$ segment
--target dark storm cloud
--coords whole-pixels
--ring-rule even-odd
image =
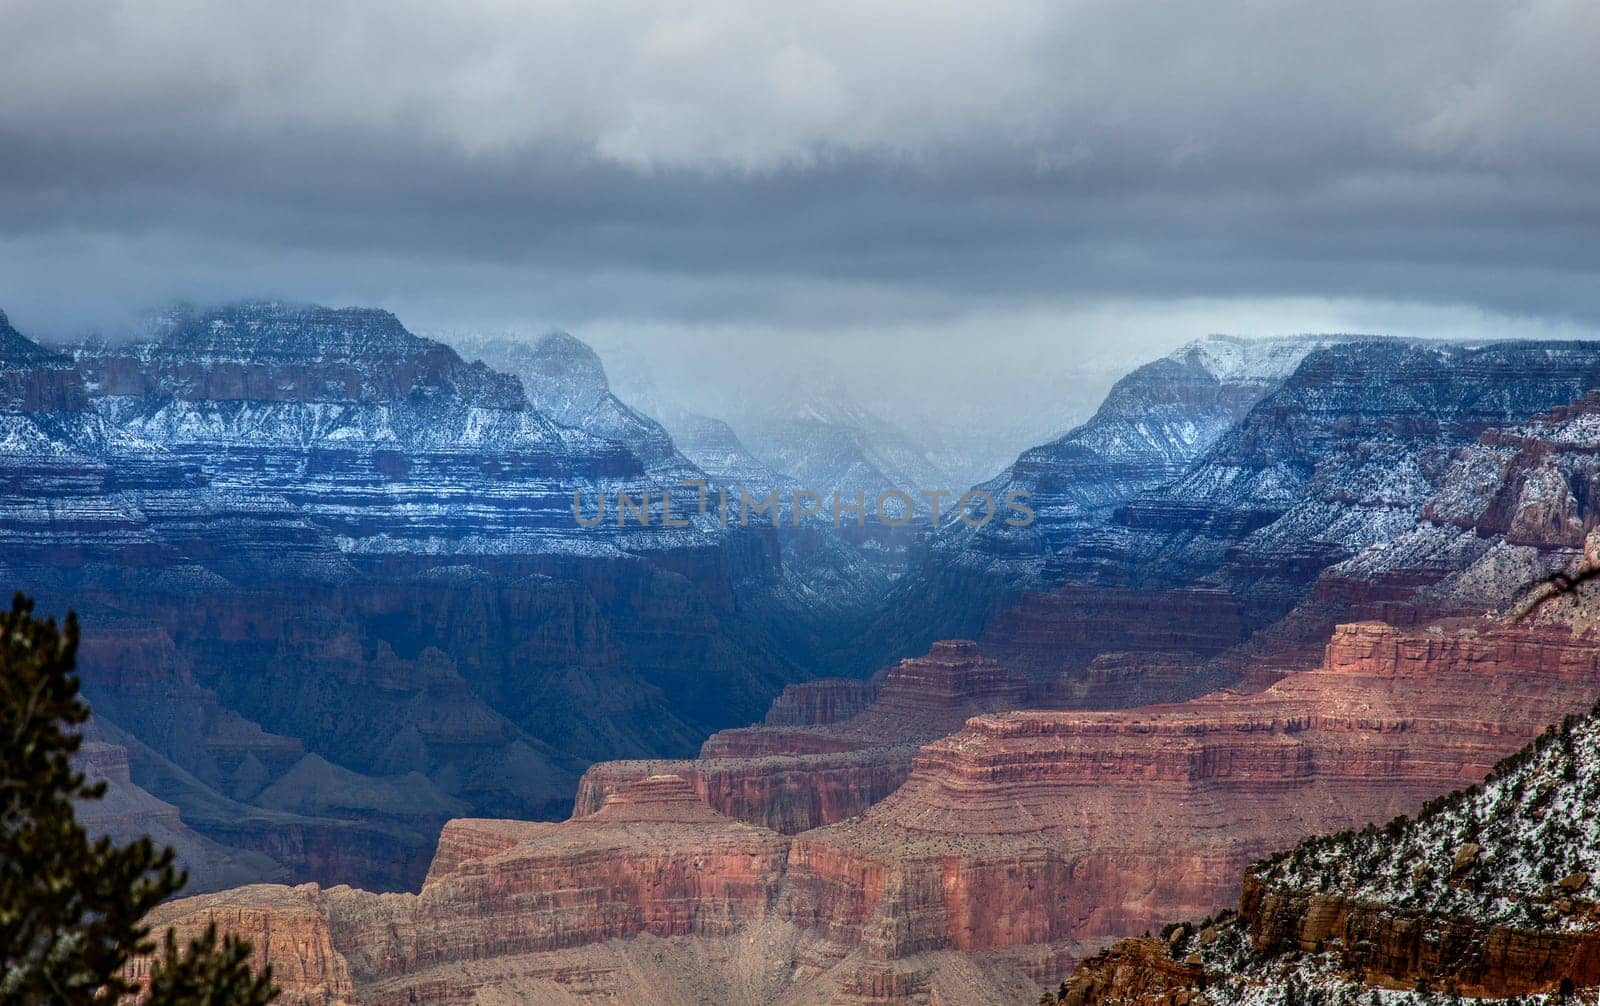
[[[1600,33],[1600,9],[1588,2],[1267,4],[988,3],[404,4],[99,4],[0,0],[0,150],[0,302],[43,325],[161,299],[273,294],[402,305],[427,318],[764,325],[819,332],[855,324],[890,325],[1083,298],[1310,297],[1462,304],[1498,311],[1600,320],[1600,131],[1592,117],[1600,86],[1590,48]]]

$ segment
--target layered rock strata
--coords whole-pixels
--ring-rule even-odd
[[[1149,941],[1123,944],[1083,963],[1068,982],[1069,1004],[1264,1003],[1312,995],[1338,1001],[1366,997],[1376,989],[1413,989],[1409,1002],[1446,1003],[1465,997],[1499,999],[1543,995],[1566,1001],[1600,985],[1600,906],[1592,882],[1600,873],[1594,806],[1600,763],[1595,751],[1600,724],[1593,709],[1585,718],[1568,717],[1521,751],[1498,764],[1485,782],[1424,804],[1414,818],[1400,816],[1382,827],[1315,837],[1249,868],[1236,915],[1164,928],[1162,945],[1153,952]]]
[[[940,946],[972,951],[1090,945],[1234,902],[1243,866],[1303,834],[1378,821],[1482,776],[1495,761],[1563,714],[1587,706],[1600,683],[1600,642],[1562,629],[1439,627],[1411,634],[1375,623],[1341,626],[1318,670],[1296,674],[1255,695],[1216,695],[1181,705],[1114,713],[1022,712],[974,717],[961,732],[921,748],[906,784],[857,819],[797,835],[789,871],[808,923],[889,961]]]
[[[775,912],[789,840],[772,832],[728,819],[712,811],[677,777],[655,776],[616,791],[594,815],[562,824],[467,820],[445,828],[436,860],[419,894],[377,895],[345,888],[248,887],[234,896],[206,896],[170,903],[152,916],[156,926],[176,925],[181,933],[197,931],[213,920],[253,939],[259,959],[271,963],[292,1003],[470,1001],[474,995],[512,994],[528,974],[497,975],[494,966],[511,961],[513,969],[540,955],[621,938],[729,937]],[[558,966],[533,985],[556,987],[585,977]]]
[[[1054,986],[1072,964],[1112,938],[1156,929],[1162,920],[1237,902],[1243,867],[1306,832],[1365,826],[1482,776],[1497,760],[1564,713],[1589,705],[1600,677],[1600,640],[1564,627],[1459,623],[1405,631],[1374,622],[1340,627],[1318,669],[1290,676],[1262,691],[1121,712],[1023,711],[972,716],[961,731],[919,748],[905,783],[862,815],[790,836],[720,815],[707,804],[728,798],[714,778],[634,771],[592,776],[584,793],[596,804],[564,824],[464,821],[448,826],[421,894],[376,896],[338,888],[321,893],[331,935],[364,1002],[450,1002],[527,982],[529,1002],[608,995],[639,1002],[647,993],[620,987],[614,969],[651,940],[677,940],[736,969],[729,941],[758,941],[770,969],[821,983],[814,999],[767,975],[754,1002],[931,1002],[959,987],[950,954],[1000,988],[1012,980]],[[949,667],[981,659],[960,645],[902,675],[904,704],[896,708],[894,674],[883,682],[879,723],[895,722],[950,683]],[[175,904],[166,919],[192,919],[213,901]],[[823,737],[827,728],[794,728],[799,736]]]
[[[663,527],[659,486],[703,476],[675,452],[663,431],[610,397],[593,354],[568,337],[543,347],[527,383],[410,332],[386,311],[253,303],[170,312],[132,339],[46,350],[0,322],[0,577],[52,610],[77,609],[86,628],[79,667],[96,713],[148,747],[130,758],[133,781],[178,808],[188,826],[228,846],[247,841],[297,878],[404,889],[419,884],[441,823],[466,813],[555,818],[569,807],[581,768],[593,758],[691,753],[714,728],[756,720],[784,685],[809,676],[793,659],[816,633],[772,529],[721,529],[692,514],[690,527]],[[651,526],[617,526],[614,499],[653,490]],[[584,528],[572,516],[574,489],[614,501],[606,521]],[[239,821],[275,821],[254,837]]]
[[[918,745],[952,731],[976,713],[1014,708],[1022,704],[1025,681],[996,662],[982,657],[971,641],[943,641],[922,657],[904,660],[886,671],[880,684],[860,686],[843,693],[836,683],[824,682],[795,686],[775,705],[774,719],[824,719],[839,707],[841,693],[853,702],[869,690],[876,697],[855,715],[834,722],[790,724],[779,723],[722,731],[705,741],[698,759],[681,761],[608,762],[590,768],[580,783],[574,813],[580,817],[597,809],[608,792],[631,780],[666,770],[685,777],[709,805],[730,816],[792,834],[859,814],[903,783]]]

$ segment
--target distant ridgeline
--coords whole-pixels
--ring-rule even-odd
[[[866,604],[901,561],[830,537],[715,524],[580,527],[571,516],[574,490],[632,493],[709,477],[679,454],[661,428],[611,397],[574,339],[549,338],[537,352],[575,361],[572,370],[534,367],[535,385],[409,332],[387,312],[257,303],[159,316],[139,339],[47,349],[0,325],[0,531],[5,579],[38,595],[42,610],[78,609],[87,628],[81,664],[100,735],[126,748],[133,780],[178,807],[187,826],[228,847],[274,858],[287,876],[410,887],[420,880],[443,820],[466,813],[545,818],[566,813],[581,769],[593,758],[691,753],[712,729],[757,720],[784,684],[815,674],[833,613],[806,600],[825,589],[838,607]]]
[[[78,609],[86,628],[81,663],[106,777],[127,790],[132,824],[174,805],[202,888],[248,876],[413,889],[426,871],[442,822],[458,816],[563,817],[590,762],[619,758],[689,758],[714,731],[759,721],[783,688],[823,675],[866,678],[944,638],[967,637],[1023,679],[1006,700],[1053,706],[1113,706],[1193,694],[1244,674],[1229,648],[1271,636],[1275,666],[1305,666],[1349,604],[1335,573],[1363,562],[1362,584],[1417,584],[1414,566],[1369,550],[1392,539],[1471,565],[1474,531],[1442,539],[1453,452],[1512,450],[1475,444],[1486,429],[1511,427],[1600,385],[1600,348],[1583,344],[1446,345],[1340,337],[1198,341],[1127,376],[1088,423],[1020,459],[967,498],[890,428],[839,403],[775,419],[749,449],[725,422],[680,411],[654,418],[618,399],[590,348],[559,332],[532,343],[461,340],[465,353],[410,332],[384,311],[252,303],[167,312],[131,339],[43,348],[0,321],[0,570],[48,610]],[[746,521],[720,519],[723,497],[779,502]],[[891,488],[941,519],[901,525]],[[831,520],[833,494],[866,504],[865,520]],[[619,526],[614,502],[651,495]],[[601,492],[612,515],[587,527]]]

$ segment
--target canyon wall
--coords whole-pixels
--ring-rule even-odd
[[[979,654],[972,641],[953,640],[936,643],[925,656],[903,660],[885,671],[881,681],[848,693],[853,698],[869,691],[873,698],[855,715],[831,722],[793,724],[769,722],[797,718],[790,710],[815,706],[812,697],[821,695],[828,709],[837,709],[838,684],[824,681],[795,686],[779,700],[767,724],[721,731],[709,737],[697,759],[673,761],[607,762],[591,767],[580,782],[574,813],[579,817],[598,808],[606,794],[625,782],[666,770],[687,779],[711,807],[729,816],[791,834],[857,815],[895,790],[906,779],[917,745],[955,730],[973,714],[1022,706],[1025,680]]]
[[[420,895],[374,895],[337,888],[327,892],[326,918],[363,1001],[444,1001],[533,973],[578,997],[619,988],[612,978],[583,986],[575,962],[601,960],[606,941],[647,937],[715,943],[759,938],[780,968],[812,975],[832,1002],[933,1001],[938,988],[953,988],[948,954],[957,954],[1001,987],[1010,980],[1051,984],[1108,940],[1158,928],[1164,920],[1235,904],[1246,865],[1310,832],[1362,827],[1473,781],[1553,720],[1590,704],[1600,674],[1600,639],[1562,627],[1457,623],[1411,631],[1375,623],[1340,626],[1319,666],[1252,694],[1221,694],[1177,705],[1113,712],[1023,711],[974,715],[960,731],[918,748],[904,784],[857,816],[789,836],[717,813],[714,767],[701,776],[624,765],[590,779],[579,815],[562,824],[465,821],[448,825]],[[954,665],[979,670],[965,680],[1007,680],[964,645],[945,646],[899,676],[920,717]],[[882,722],[896,722],[895,685],[901,665],[884,678]],[[214,903],[176,902],[162,918],[194,920]],[[795,990],[782,985],[758,1001],[787,1002]],[[827,728],[809,728],[771,728],[824,738]]]
[[[1304,834],[1365,824],[1406,810],[1437,794],[1479,779],[1496,760],[1566,713],[1588,707],[1600,677],[1600,644],[1560,629],[1483,631],[1473,626],[1409,634],[1378,624],[1342,626],[1319,670],[1296,674],[1255,695],[1226,695],[1115,714],[1024,711],[972,718],[964,730],[920,750],[907,783],[860,818],[798,835],[791,858],[792,883],[809,893],[816,923],[844,940],[892,931],[879,945],[887,960],[935,945],[980,950],[1029,945],[1085,945],[1158,927],[1165,920],[1234,903],[1245,865]],[[855,879],[870,875],[901,894],[875,896]]]
[[[691,512],[689,527],[663,527],[659,486],[705,477],[674,450],[662,428],[615,401],[592,354],[570,337],[550,342],[527,383],[410,332],[388,312],[273,303],[171,310],[125,339],[45,349],[0,321],[0,578],[34,596],[42,610],[76,609],[85,628],[78,670],[98,718],[143,745],[129,757],[131,778],[210,840],[266,855],[260,876],[412,890],[420,883],[441,824],[464,814],[555,819],[567,812],[583,767],[597,758],[690,755],[714,729],[757,720],[784,685],[810,677],[807,648],[834,644],[804,604],[803,554],[782,545],[771,528],[726,528]],[[573,492],[653,494],[651,525],[579,527],[572,514]],[[857,570],[831,552],[819,560],[848,608]]]

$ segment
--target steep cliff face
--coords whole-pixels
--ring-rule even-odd
[[[147,919],[157,933],[172,927],[181,943],[202,934],[210,924],[251,942],[256,967],[270,963],[274,984],[282,991],[279,1001],[291,1006],[357,1006],[365,1001],[354,985],[347,960],[335,945],[328,918],[330,893],[313,884],[290,887],[262,884],[171,902],[156,909]],[[135,959],[126,972],[135,981],[149,977],[150,959]]]
[[[447,830],[441,841],[441,853],[420,894],[379,899],[359,892],[340,893],[329,911],[337,945],[342,946],[357,981],[364,984],[398,977],[409,983],[429,982],[428,970],[485,959],[543,952],[647,933],[658,937],[725,936],[770,914],[775,903],[787,843],[781,836],[715,815],[677,778],[661,775],[620,790],[591,818],[554,825],[476,822]]]
[[[1239,912],[1219,922],[1173,928],[1163,954],[1141,954],[1127,944],[1086,962],[1070,980],[1071,1002],[1165,1003],[1174,1001],[1266,1003],[1313,989],[1323,996],[1351,998],[1374,988],[1416,989],[1410,1001],[1444,1003],[1460,995],[1495,998],[1571,992],[1600,986],[1600,908],[1591,879],[1600,874],[1594,806],[1600,775],[1597,717],[1594,712],[1553,727],[1526,748],[1497,765],[1486,781],[1424,805],[1417,817],[1311,839],[1251,867],[1245,876]]]
[[[580,782],[574,815],[594,813],[608,793],[640,777],[666,770],[684,777],[710,806],[729,816],[791,834],[854,816],[888,795],[904,781],[917,746],[956,729],[971,715],[1020,706],[1025,682],[994,661],[981,657],[971,641],[942,641],[922,657],[907,659],[886,671],[880,684],[864,686],[875,696],[855,715],[824,723],[768,724],[717,732],[705,742],[697,759],[674,762],[607,762],[592,767]],[[785,719],[797,696],[831,696],[837,694],[837,683],[816,682],[794,687],[775,706],[777,718]]]
[[[284,975],[290,1003],[469,1001],[473,995],[510,997],[511,1001],[551,1001],[569,983],[581,987],[596,978],[571,965],[540,970],[536,963],[558,951],[629,937],[721,939],[758,924],[776,912],[787,842],[782,836],[716,815],[676,777],[657,776],[621,789],[593,816],[561,824],[463,820],[445,829],[433,869],[417,895],[376,895],[344,888],[246,888],[233,898],[209,896],[170,903],[153,914],[154,925],[177,925],[181,933],[199,929],[213,919],[255,940],[258,956]],[[601,976],[625,987],[628,974]]]
[[[774,701],[763,721],[767,726],[819,726],[837,723],[849,719],[867,708],[877,697],[880,687],[876,681],[834,678],[788,685]]]
[[[1236,900],[1238,874],[1247,863],[1309,831],[1359,826],[1481,777],[1493,762],[1557,717],[1589,703],[1600,668],[1600,644],[1562,629],[1436,629],[1413,636],[1379,624],[1346,626],[1330,643],[1323,668],[1291,676],[1255,695],[1221,695],[1171,707],[1148,707],[1122,714],[1023,712],[972,718],[961,732],[921,748],[906,784],[860,817],[796,836],[790,878],[815,907],[814,922],[839,939],[866,941],[888,960],[929,949],[1078,948],[1157,927],[1179,904],[1196,914]],[[879,877],[881,887],[862,887],[861,876]]]
[[[0,369],[0,412],[10,416],[32,413],[69,413],[83,410],[86,399],[85,390],[74,372],[71,360],[34,343],[12,327],[6,315],[0,311],[0,360],[5,364]]]

